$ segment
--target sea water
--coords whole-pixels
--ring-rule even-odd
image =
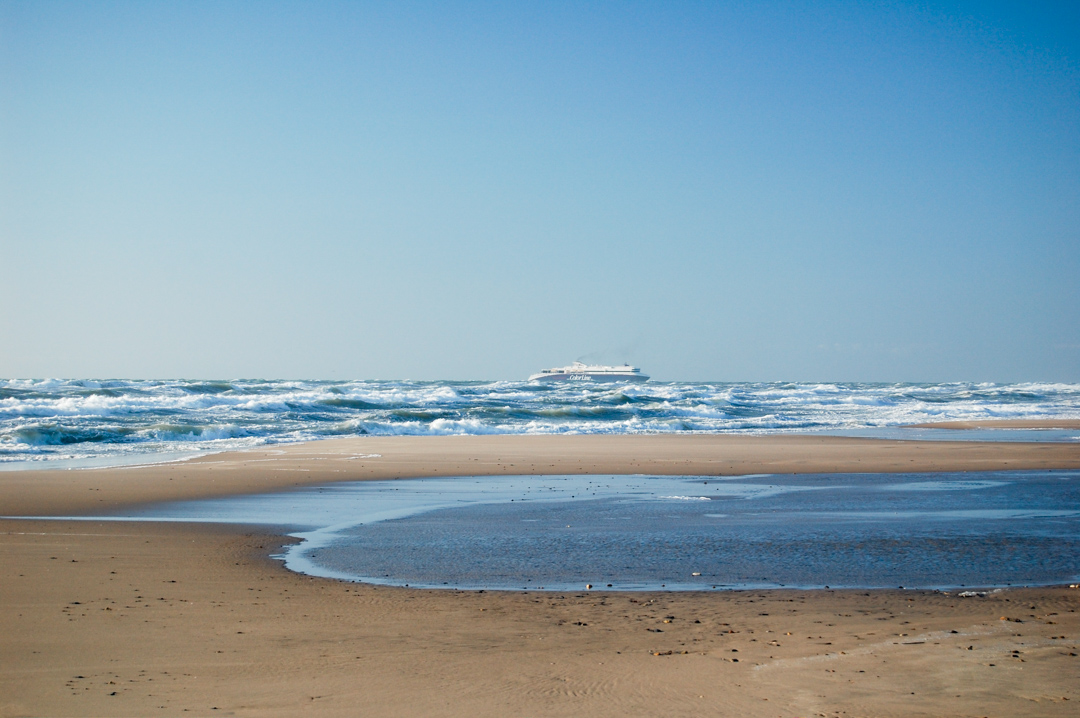
[[[964,432],[899,428],[905,424],[946,420],[1080,418],[1080,384],[1022,383],[873,384],[857,383],[718,383],[652,382],[629,385],[579,383],[355,381],[264,381],[0,380],[0,469],[104,466],[172,460],[211,452],[343,436],[384,435],[613,433],[623,434],[688,432],[765,433],[819,431],[891,438],[1079,441],[1080,431],[993,431]]]
[[[1077,581],[1080,576],[1080,471],[1010,471],[965,473],[766,475],[731,477],[589,476],[462,477],[339,484],[274,494],[171,504],[126,514],[127,518],[260,524],[282,527],[303,540],[281,556],[290,569],[312,575],[401,586],[470,589],[582,590],[586,585],[609,590],[702,590],[775,587],[945,588],[1051,584]]]

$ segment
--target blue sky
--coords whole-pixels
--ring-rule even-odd
[[[693,380],[1080,381],[1080,10],[1075,3],[75,3],[0,3],[0,376],[512,379],[580,357],[639,364],[656,378]]]

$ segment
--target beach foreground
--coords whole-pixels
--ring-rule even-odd
[[[705,593],[499,592],[422,591],[336,582],[289,573],[270,557],[289,538],[230,526],[123,522],[8,520],[1,521],[0,715],[278,715],[305,712],[322,715],[570,715],[1074,715],[1080,696],[1080,590],[1065,588],[1014,589],[970,598],[923,591],[748,591]],[[818,437],[470,437],[351,439],[199,459],[179,464],[124,469],[0,474],[0,498],[5,515],[84,514],[151,500],[245,493],[336,480],[463,474],[592,473],[734,474],[767,472],[976,470],[1079,467],[1080,448],[1075,445],[900,442]]]

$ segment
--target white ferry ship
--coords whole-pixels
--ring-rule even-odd
[[[529,382],[560,382],[564,381],[619,382],[645,382],[650,378],[642,373],[640,369],[626,364],[622,366],[588,365],[576,360],[572,365],[566,367],[546,369],[529,377]]]

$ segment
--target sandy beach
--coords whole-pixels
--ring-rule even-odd
[[[1080,695],[1080,590],[1061,587],[1010,590],[970,597],[926,591],[740,591],[711,593],[493,592],[423,591],[337,582],[290,573],[271,557],[287,539],[247,528],[186,524],[2,520],[0,607],[0,715],[366,715],[951,715],[1075,715]],[[0,514],[25,516],[106,514],[115,508],[153,501],[265,491],[336,481],[434,476],[546,473],[734,474],[1080,468],[1080,445],[885,441],[815,436],[690,436],[363,437],[209,456],[180,463],[114,469],[0,472]]]

